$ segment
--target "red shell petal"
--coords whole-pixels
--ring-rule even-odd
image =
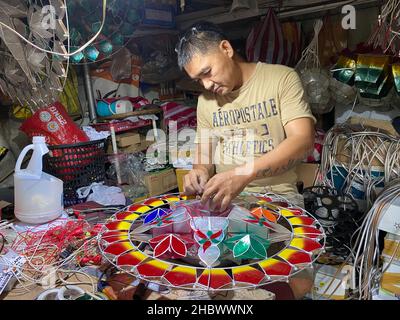
[[[171,237],[171,249],[177,254],[183,257],[185,257],[187,254],[187,248],[184,242],[176,236],[174,235],[172,236]]]
[[[199,230],[196,230],[195,233],[203,239],[207,239],[208,238],[204,233]]]
[[[217,232],[210,237],[210,239],[215,239],[219,237],[220,235],[221,237],[222,231],[223,230],[221,230]]]
[[[211,246],[211,242],[207,240],[204,244],[203,247],[203,251],[205,251]]]
[[[170,237],[168,237],[161,241],[160,241],[154,249],[154,257],[158,257],[164,254],[168,251],[170,250]]]

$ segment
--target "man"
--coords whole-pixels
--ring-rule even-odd
[[[285,66],[260,63],[247,63],[235,52],[230,43],[218,27],[208,22],[200,22],[188,29],[180,39],[176,48],[179,66],[186,71],[189,76],[203,85],[206,90],[198,99],[197,118],[196,154],[193,169],[184,177],[184,192],[188,195],[201,195],[202,204],[209,203],[213,210],[224,211],[238,194],[244,190],[264,193],[270,191],[284,196],[292,203],[303,206],[303,200],[295,185],[297,178],[293,168],[310,153],[314,146],[314,126],[315,120],[304,97],[304,93],[300,79],[294,70]]]

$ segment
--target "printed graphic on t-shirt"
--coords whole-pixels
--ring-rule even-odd
[[[278,111],[276,105],[275,99],[271,98],[268,102],[264,101],[254,105],[246,107],[241,107],[237,109],[227,110],[221,110],[213,112],[213,116],[212,125],[214,128],[235,125],[248,124],[257,121],[269,118],[273,116],[278,116]]]
[[[212,124],[213,128],[219,137],[219,141],[222,153],[227,157],[232,156],[239,156],[243,157],[261,155],[273,150],[274,146],[274,140],[270,135],[271,131],[269,125],[269,119],[280,116],[279,114],[275,99],[273,98],[267,100],[250,106],[234,108],[227,110],[220,110],[212,112]],[[246,127],[239,127],[243,125]]]

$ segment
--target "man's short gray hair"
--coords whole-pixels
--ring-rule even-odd
[[[194,24],[185,32],[180,37],[175,49],[177,53],[178,57],[178,64],[181,69],[190,62],[194,55],[199,53],[204,54],[216,48],[220,43],[222,41],[227,39],[222,30],[216,25],[212,23],[203,21]]]

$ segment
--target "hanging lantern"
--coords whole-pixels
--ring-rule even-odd
[[[311,108],[312,112],[316,114],[322,114],[332,111],[333,105],[329,103],[331,96],[329,89],[330,81],[330,75],[326,70],[317,68],[313,68],[304,70],[300,76],[306,93],[307,98]]]

